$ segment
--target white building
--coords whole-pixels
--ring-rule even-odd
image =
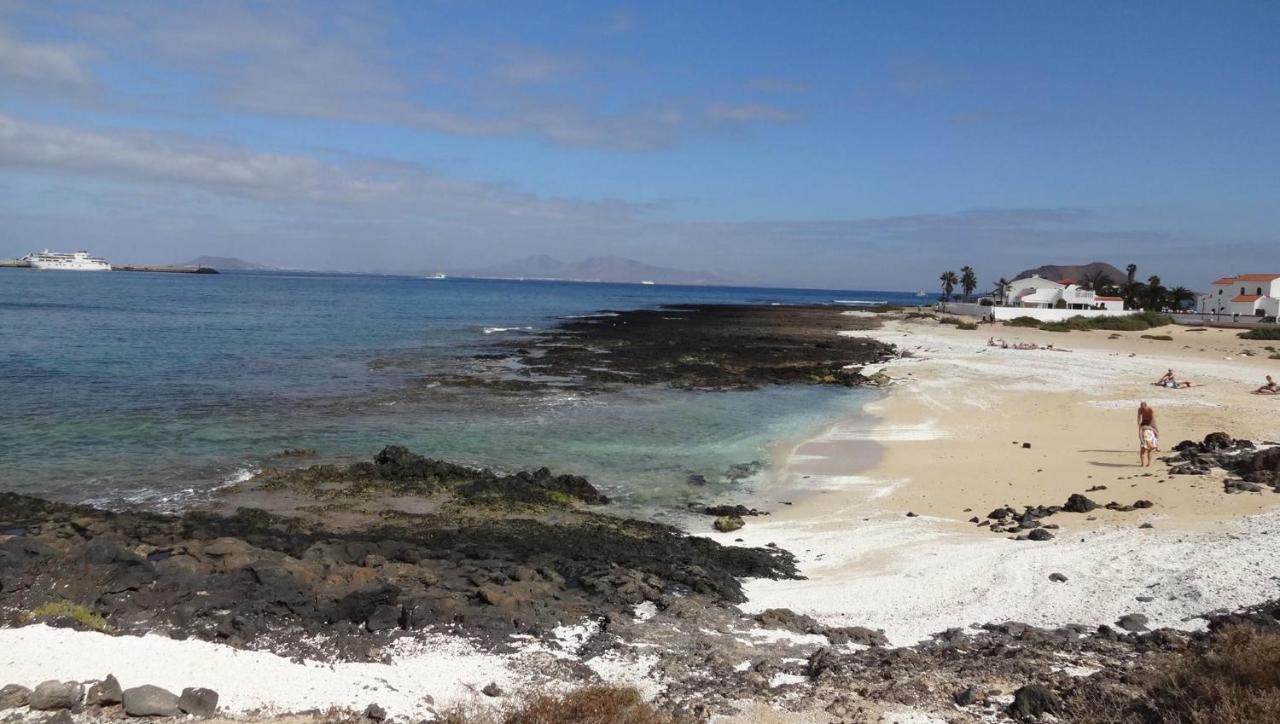
[[[1010,283],[1006,295],[1005,302],[1007,306],[1050,309],[1054,308],[1080,310],[1103,309],[1114,311],[1124,310],[1123,300],[1119,297],[1100,296],[1091,290],[1084,289],[1070,280],[1053,281],[1034,275],[1029,277],[1016,280]]]
[[[1280,274],[1244,274],[1217,279],[1213,282],[1209,292],[1200,297],[1200,309],[1201,313],[1246,316],[1277,316],[1280,312]]]

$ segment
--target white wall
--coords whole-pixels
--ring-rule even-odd
[[[1083,310],[1012,307],[988,307],[975,304],[946,303],[941,306],[946,313],[978,317],[985,317],[994,313],[996,320],[1008,320],[1022,316],[1032,317],[1040,321],[1062,321],[1075,316],[1094,317],[1115,317],[1133,315],[1135,311],[1111,310]]]

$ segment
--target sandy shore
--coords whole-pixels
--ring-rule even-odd
[[[1194,627],[1196,614],[1260,601],[1280,594],[1272,560],[1280,552],[1279,497],[1272,493],[1227,496],[1218,477],[1168,476],[1163,462],[1145,470],[1137,466],[1135,413],[1142,399],[1156,407],[1164,448],[1220,430],[1255,441],[1280,437],[1280,398],[1250,394],[1268,373],[1280,372],[1261,342],[1240,341],[1232,330],[1160,329],[1174,341],[1144,340],[1139,333],[1075,332],[1064,334],[984,324],[976,333],[930,322],[896,321],[871,334],[914,355],[886,368],[897,383],[866,410],[875,417],[841,421],[816,438],[795,446],[767,495],[795,502],[738,534],[748,546],[774,542],[800,555],[807,582],[751,581],[749,609],[787,606],[825,621],[883,627],[895,643],[909,643],[946,628],[1011,619],[1041,625],[1111,623],[1123,613],[1144,612],[1155,624]],[[1099,510],[1091,516],[1062,514],[1051,521],[1063,525],[1055,541],[1015,542],[966,521],[1000,506],[1052,505],[1100,484],[1107,489],[1087,494],[1099,503],[1151,500],[1155,507],[1126,513]],[[986,345],[991,335],[1072,351],[997,349]],[[1198,386],[1174,391],[1150,384],[1169,367]],[[881,445],[880,458],[867,470],[868,443]],[[1048,582],[1052,571],[1069,576],[1066,585]]]

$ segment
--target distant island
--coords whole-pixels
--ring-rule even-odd
[[[453,275],[484,278],[533,279],[627,283],[651,282],[669,284],[706,285],[730,285],[733,281],[707,271],[688,271],[651,265],[632,259],[613,256],[595,257],[576,262],[566,262],[547,255],[535,255],[513,261],[479,268],[453,270]]]
[[[263,265],[233,257],[199,256],[178,266],[188,266],[210,268],[220,271],[276,271],[277,267]]]
[[[1127,273],[1108,263],[1096,261],[1081,265],[1045,265],[1032,269],[1025,270],[1016,275],[1008,278],[1014,280],[1035,276],[1056,281],[1067,279],[1076,282],[1083,280],[1100,271],[1104,273],[1115,284],[1119,284],[1127,280]]]

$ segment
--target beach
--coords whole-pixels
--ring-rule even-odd
[[[260,581],[232,595],[293,597],[286,608],[247,611],[247,624],[214,609],[206,626],[168,621],[122,636],[38,624],[0,629],[0,662],[12,682],[32,686],[46,679],[92,681],[110,672],[131,683],[220,690],[222,714],[251,721],[309,710],[356,712],[375,702],[403,721],[437,717],[455,707],[501,706],[533,691],[558,692],[591,683],[631,686],[665,709],[719,722],[842,721],[847,715],[880,722],[988,721],[1015,699],[1010,692],[1034,680],[1062,687],[1185,645],[1177,635],[1147,642],[1145,630],[1203,631],[1209,618],[1280,598],[1277,494],[1223,492],[1224,473],[1170,476],[1166,462],[1137,467],[1135,415],[1140,400],[1156,409],[1163,449],[1219,431],[1266,445],[1279,398],[1249,394],[1276,365],[1263,343],[1240,341],[1232,330],[1160,328],[1172,341],[1145,339],[1139,332],[1047,332],[992,324],[965,331],[933,320],[807,309],[786,319],[813,319],[791,342],[806,368],[805,384],[889,383],[856,392],[870,402],[809,438],[778,444],[776,462],[760,482],[728,484],[712,502],[760,509],[732,533],[711,531],[711,517],[690,512],[675,519],[688,533],[600,516],[601,495],[583,479],[540,472],[503,478],[386,448],[371,464],[283,469],[224,497],[225,512],[252,503],[261,520],[238,513],[202,537],[167,518],[130,518],[28,501],[56,537],[93,529],[141,556],[172,555],[199,585],[219,585],[242,564]],[[336,622],[322,606],[309,614],[305,637],[274,622],[304,606],[277,581],[300,581],[313,600],[366,595],[359,585],[381,585],[368,610],[389,608],[400,623],[375,626],[371,613]],[[1035,522],[1047,539],[991,530],[997,509],[1060,505],[1083,494],[1099,506],[1085,514],[1056,510]],[[672,379],[726,379],[685,353]],[[760,379],[782,379],[778,358],[738,356],[730,364],[752,363]],[[430,542],[420,528],[448,509],[444,525],[471,532]],[[431,487],[430,506],[413,502],[422,469],[456,487]],[[1151,385],[1169,367],[1196,386],[1175,390]],[[841,351],[866,357],[837,375],[822,371]],[[958,707],[953,693],[983,681],[988,693]],[[345,553],[329,540],[337,520],[358,552]],[[640,367],[666,352],[659,345],[630,350]],[[809,345],[841,337],[847,345],[812,358]],[[741,551],[743,558],[694,545],[703,539]],[[568,583],[556,571],[584,570],[585,586]],[[699,343],[689,318],[676,318],[689,342]],[[416,632],[404,622],[416,615],[433,626]],[[989,346],[990,336],[1037,349]],[[21,532],[0,541],[23,551]],[[868,341],[895,345],[892,358]]]
[[[1163,448],[1216,431],[1254,440],[1276,439],[1276,397],[1250,394],[1277,366],[1262,342],[1239,340],[1235,330],[1161,327],[1174,341],[1144,340],[1139,332],[1050,332],[988,324],[970,332],[929,321],[895,321],[870,334],[912,355],[884,367],[895,383],[868,409],[875,420],[849,419],[790,449],[768,494],[791,501],[762,523],[739,532],[747,546],[773,542],[797,553],[806,582],[749,582],[748,594],[752,610],[784,605],[827,621],[884,627],[894,643],[910,644],[947,628],[1009,619],[1044,626],[1112,624],[1121,615],[1140,610],[1158,625],[1197,627],[1196,614],[1254,603],[1280,594],[1272,563],[1280,549],[1274,493],[1226,495],[1221,476],[1170,476],[1163,462],[1144,469],[1137,466],[1136,409],[1144,399],[1157,410]],[[1100,508],[1087,515],[1060,514],[1048,520],[1063,525],[1051,542],[1014,541],[968,522],[1001,506],[1060,505],[1073,493],[1083,493],[1100,503],[1151,500],[1153,507],[1123,513]],[[1151,385],[1168,368],[1197,386],[1176,390]],[[1036,351],[988,347],[990,336],[1041,346]],[[1061,586],[1047,579],[1056,571],[1069,579]]]

